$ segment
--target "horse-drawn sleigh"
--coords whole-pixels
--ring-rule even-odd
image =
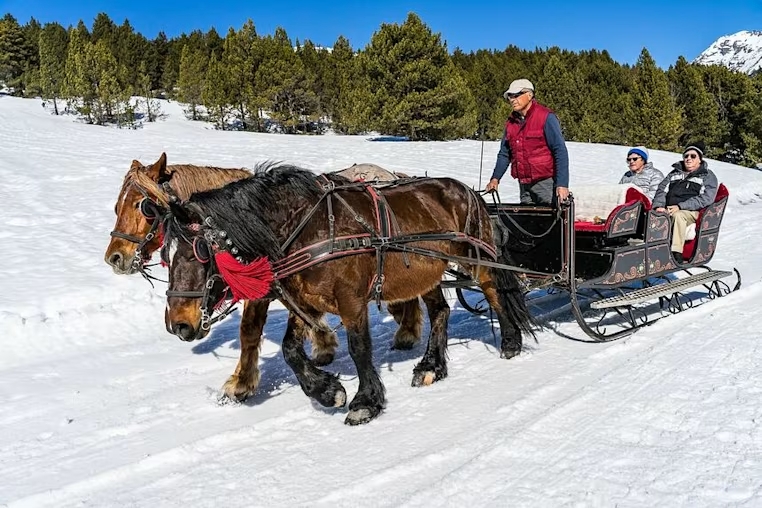
[[[169,270],[167,329],[186,341],[204,337],[213,323],[227,313],[225,301],[245,300],[241,323],[241,357],[235,372],[222,389],[229,398],[243,399],[254,391],[259,381],[258,352],[269,302],[278,298],[290,312],[282,347],[284,356],[306,394],[326,406],[344,406],[347,394],[338,379],[317,367],[332,361],[337,338],[321,319],[325,312],[339,315],[347,333],[350,354],[357,368],[360,387],[350,405],[346,423],[362,424],[376,417],[385,405],[384,388],[372,364],[367,301],[386,301],[400,326],[393,347],[410,349],[421,333],[419,295],[427,306],[431,329],[427,350],[414,370],[413,386],[427,385],[446,377],[447,322],[450,310],[442,288],[455,287],[463,304],[472,311],[483,310],[465,299],[463,291],[477,288],[500,322],[501,356],[509,359],[521,351],[523,334],[533,334],[534,324],[524,297],[527,280],[570,293],[572,311],[585,332],[597,340],[619,337],[644,324],[636,306],[647,298],[661,298],[673,310],[681,308],[681,294],[686,288],[704,284],[713,298],[731,290],[718,281],[728,273],[709,271],[677,280],[660,280],[680,269],[669,256],[669,217],[648,209],[646,201],[627,202],[613,210],[603,224],[574,222],[574,203],[558,209],[495,203],[488,205],[478,193],[454,179],[406,178],[392,181],[354,182],[333,174],[319,175],[291,166],[265,166],[250,174],[236,170],[205,169],[215,177],[198,177],[198,171],[167,166],[165,156],[146,168],[136,161],[125,178],[116,209],[118,218],[105,259],[119,272],[144,271],[144,263],[159,246]],[[711,259],[727,194],[702,215],[691,259],[696,267]],[[590,326],[582,308],[582,296],[595,308],[614,309],[627,318],[628,328],[608,335]],[[305,354],[303,339],[313,340],[313,360]],[[621,294],[618,301],[606,294],[610,289]]]

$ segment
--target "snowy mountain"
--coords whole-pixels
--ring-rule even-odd
[[[188,344],[165,332],[166,284],[150,285],[138,276],[115,275],[102,259],[115,218],[114,205],[132,159],[151,163],[165,150],[171,162],[247,168],[266,160],[282,160],[322,172],[368,161],[412,175],[450,176],[477,187],[485,186],[500,144],[485,142],[483,175],[479,172],[480,141],[378,142],[363,136],[297,136],[212,130],[207,123],[187,121],[179,103],[162,101],[163,120],[134,130],[97,127],[51,115],[37,100],[0,96],[0,331],[0,508],[127,507],[330,507],[681,507],[762,507],[762,332],[762,247],[752,239],[762,237],[762,173],[712,159],[708,165],[731,191],[712,267],[739,269],[745,285],[732,295],[658,322],[627,339],[594,345],[577,341],[584,336],[559,297],[532,311],[547,323],[517,359],[501,360],[494,346],[489,316],[472,316],[453,299],[449,325],[449,378],[426,388],[411,388],[412,369],[425,351],[425,340],[409,352],[389,350],[396,325],[391,317],[370,305],[374,363],[386,386],[388,406],[378,419],[362,427],[344,426],[344,410],[319,409],[304,394],[280,351],[288,314],[280,304],[270,306],[260,358],[262,377],[257,393],[243,404],[218,405],[216,393],[238,363],[240,311],[217,325],[205,340]],[[571,187],[617,182],[626,169],[627,147],[569,142]],[[336,360],[326,369],[338,375],[352,397],[359,385],[342,330]],[[650,159],[665,172],[681,155],[653,149]],[[508,177],[499,186],[504,201],[518,200],[518,185]],[[167,271],[157,266],[156,276],[164,279]]]
[[[734,34],[721,37],[695,59],[694,63],[709,65],[717,64],[725,66],[732,70],[751,74],[762,68],[762,31],[742,31]]]

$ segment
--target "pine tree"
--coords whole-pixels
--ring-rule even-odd
[[[203,103],[209,113],[209,120],[215,123],[220,130],[225,130],[229,109],[228,103],[229,93],[227,83],[227,75],[223,62],[218,61],[216,54],[213,53],[208,65],[206,76],[203,87],[202,97]]]
[[[0,83],[4,83],[8,87],[14,89],[14,95],[20,95],[23,93],[22,75],[25,70],[29,55],[23,31],[15,18],[7,13],[0,21]]]
[[[182,51],[180,65],[178,82],[179,92],[179,99],[187,104],[187,113],[193,121],[200,119],[200,113],[198,107],[202,102],[202,95],[207,63],[205,54],[202,49],[191,49],[190,45],[186,45]]]
[[[665,73],[657,67],[648,51],[644,47],[634,69],[634,78],[633,89],[627,104],[626,112],[627,124],[629,128],[629,144],[638,145],[642,144],[648,146],[665,150],[677,151],[679,138],[682,131],[682,113],[670,91],[669,82]]]
[[[68,35],[69,41],[65,69],[64,97],[69,101],[67,108],[76,111],[85,116],[88,123],[93,123],[93,106],[97,95],[93,84],[96,80],[95,74],[95,62],[91,61],[92,52],[90,48],[89,35],[84,24],[80,21],[77,28],[71,28]]]
[[[719,110],[718,105],[706,89],[701,75],[696,66],[690,64],[680,55],[674,67],[670,68],[668,73],[678,105],[682,108],[685,120],[679,142],[680,146],[695,140],[703,140],[710,149],[719,146],[720,136]]]
[[[59,114],[57,99],[63,96],[64,83],[66,75],[65,70],[68,42],[68,36],[66,31],[59,23],[47,23],[41,31],[39,44],[40,52],[40,75],[42,94],[43,99],[52,100],[55,114]]]
[[[265,107],[271,112],[271,116],[285,132],[292,133],[309,130],[309,122],[317,120],[318,99],[314,92],[307,86],[307,79],[304,66],[293,50],[293,46],[284,28],[278,27],[273,37],[262,39],[264,60],[259,67],[255,79],[260,90],[259,94]]]
[[[146,114],[146,118],[148,122],[154,122],[161,113],[161,109],[159,101],[155,99],[155,94],[152,85],[152,78],[145,61],[140,63],[138,82],[138,92],[144,99]]]
[[[258,113],[259,108],[256,102],[256,73],[261,60],[258,50],[258,36],[253,22],[249,19],[238,32],[230,28],[224,42],[224,51],[222,59],[222,69],[225,73],[229,94],[228,102],[234,106],[245,130],[258,130]]]
[[[372,119],[372,126],[384,134],[405,135],[414,140],[432,140],[474,136],[476,132],[476,107],[471,93],[449,57],[446,46],[442,43],[440,35],[434,35],[416,14],[410,13],[402,25],[382,24],[361,56],[369,73],[370,86],[373,96],[371,108],[377,112]]]

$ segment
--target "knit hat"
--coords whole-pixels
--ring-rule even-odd
[[[684,156],[688,151],[693,150],[698,152],[700,159],[703,160],[705,150],[705,146],[704,142],[698,141],[693,143],[689,143],[683,151]]]
[[[643,158],[644,161],[647,162],[649,157],[649,153],[646,147],[642,146],[632,148],[628,151],[627,156],[628,156],[633,153]]]

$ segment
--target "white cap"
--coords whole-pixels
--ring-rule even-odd
[[[529,80],[525,79],[518,79],[513,81],[503,95],[507,99],[510,94],[516,94],[521,92],[525,90],[529,90],[534,92],[534,85]]]

